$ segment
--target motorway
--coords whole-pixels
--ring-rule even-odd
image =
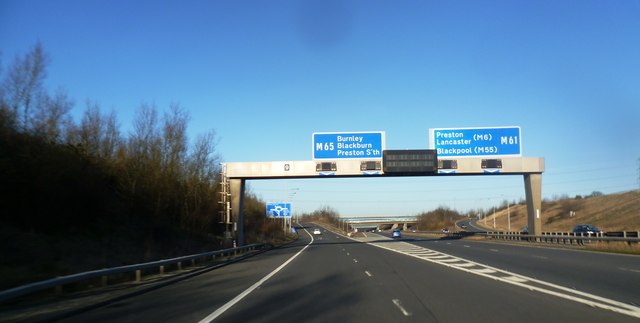
[[[474,219],[464,219],[466,220],[457,221],[456,226],[468,232],[486,232],[487,230],[481,227],[476,225],[476,220]]]
[[[136,322],[147,321],[170,322],[349,322],[597,322],[638,322],[640,317],[640,257],[512,245],[466,240],[441,240],[410,237],[394,240],[382,234],[366,233],[351,239],[323,229],[323,235],[311,235],[311,225],[306,225],[307,230],[298,227],[299,239],[291,244],[167,286],[64,319],[63,322]]]

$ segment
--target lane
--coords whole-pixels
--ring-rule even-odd
[[[448,240],[427,239],[411,241],[413,244],[509,271],[615,300],[640,307],[640,256],[592,252],[578,250],[519,245],[468,240]]]
[[[371,293],[371,279],[361,267],[362,261],[356,251],[361,244],[323,229],[323,234],[315,237],[315,242],[298,258],[280,273],[246,298],[244,302],[238,304],[219,317],[215,322],[289,322],[300,321],[307,322],[354,321],[350,318],[356,313],[362,321],[394,321],[398,314],[391,311],[394,307],[392,303],[376,296],[377,292]],[[380,307],[388,310],[377,311]]]
[[[311,241],[309,235],[301,234],[299,240],[288,245],[209,272],[144,294],[122,300],[106,306],[60,320],[64,322],[198,322],[214,310],[219,308],[278,267],[300,250]]]
[[[323,229],[323,233],[299,255],[261,285],[218,316],[215,322],[432,322],[469,321],[493,322],[500,321],[536,322],[600,321],[635,322],[637,318],[587,306],[583,304],[527,289],[519,286],[457,270],[419,258],[416,253],[424,252],[421,243],[470,249],[465,247],[425,241],[396,241],[369,232],[362,239],[407,252],[403,254],[344,237]],[[64,320],[66,322],[131,322],[150,321],[199,322],[280,266],[305,247],[313,238],[299,229],[300,239],[295,243],[169,286]]]
[[[443,266],[333,235],[325,234],[322,240],[315,243],[302,255],[282,272],[219,318],[218,322],[291,322],[295,321],[314,322],[338,321],[343,322],[429,322],[470,321],[492,322],[499,321],[536,322],[598,321],[635,322],[637,318],[586,306],[582,304],[498,281],[451,269]],[[387,239],[379,243],[394,247],[421,248],[405,242]],[[376,234],[366,233],[367,237],[375,238]]]
[[[486,232],[487,230],[478,226],[475,225],[476,221],[475,219],[463,219],[465,220],[458,221],[456,224],[457,227],[466,231],[471,232]]]

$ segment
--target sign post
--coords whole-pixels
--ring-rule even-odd
[[[467,128],[434,128],[430,129],[429,147],[437,151],[438,158],[455,157],[522,157],[522,149],[521,128],[517,126],[510,126],[508,127],[489,127]]]
[[[384,132],[338,132],[334,133],[322,132],[312,133],[312,155],[314,160],[323,159],[381,159],[383,150],[385,149],[385,137]]]

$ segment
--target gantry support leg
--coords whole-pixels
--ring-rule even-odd
[[[230,179],[231,207],[231,212],[234,223],[235,221],[236,238],[237,246],[245,246],[244,235],[244,216],[243,207],[245,188],[245,179]]]
[[[542,212],[541,207],[541,186],[542,174],[525,174],[524,179],[526,198],[528,221],[528,231],[530,235],[541,235],[542,232],[541,223]]]

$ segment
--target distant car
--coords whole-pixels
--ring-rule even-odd
[[[401,238],[401,231],[398,229],[394,229],[392,232],[392,238]]]
[[[596,227],[592,225],[586,224],[579,224],[574,227],[572,231],[574,233],[581,234],[579,233],[592,234],[601,233],[602,231]]]
[[[449,233],[449,229],[447,228],[443,228],[441,231],[444,233]]]
[[[322,234],[320,229],[317,228],[313,230],[313,234],[316,235],[320,235]]]
[[[459,226],[463,229],[466,229],[467,227],[467,225],[466,224],[462,224]]]
[[[521,231],[522,234],[528,235],[529,233],[528,226],[524,226]]]

